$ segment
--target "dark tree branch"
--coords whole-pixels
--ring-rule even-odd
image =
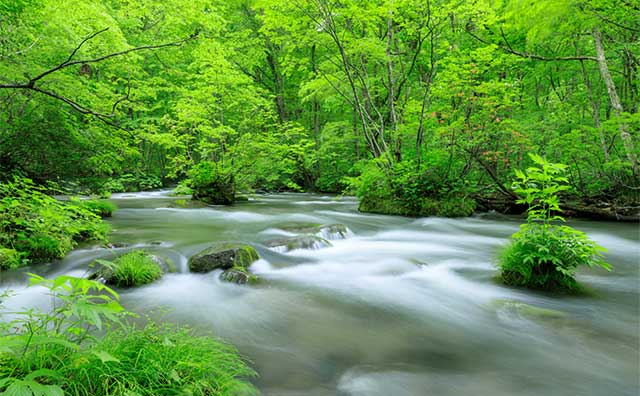
[[[58,65],[45,71],[23,83],[4,84],[0,84],[0,89],[16,89],[31,90],[63,102],[79,113],[94,116],[106,123],[117,128],[123,129],[109,121],[114,115],[118,105],[129,98],[130,86],[129,84],[126,95],[113,104],[111,114],[106,114],[95,111],[73,100],[54,92],[37,87],[36,83],[49,75],[71,66],[80,64],[97,63],[112,58],[139,51],[181,46],[186,42],[197,38],[197,32],[184,40],[156,45],[150,45],[131,48],[126,50],[120,51],[94,58],[73,61],[73,59],[82,46],[92,39],[109,29],[106,28],[94,33],[82,40],[70,54],[66,60]]]
[[[473,32],[471,27],[467,27],[466,31],[471,36],[478,41],[485,44],[490,45],[492,44],[497,46],[504,51],[524,58],[546,61],[569,61],[580,60],[597,61],[597,57],[591,56],[581,56],[549,57],[517,50],[512,48],[505,36],[503,31],[502,33],[502,37],[505,43],[497,43],[484,39]]]

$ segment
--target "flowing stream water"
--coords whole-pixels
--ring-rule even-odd
[[[261,195],[232,207],[173,208],[176,198],[166,192],[115,194],[112,199],[120,208],[112,219],[112,241],[131,244],[118,252],[139,248],[171,258],[181,270],[145,287],[119,290],[124,307],[141,313],[167,309],[162,319],[210,330],[236,346],[260,375],[254,382],[265,396],[388,396],[639,395],[639,279],[640,236],[637,224],[576,221],[570,223],[610,250],[606,255],[614,270],[581,270],[577,277],[590,291],[584,296],[561,296],[504,287],[495,281],[495,253],[520,224],[520,219],[487,214],[463,219],[413,218],[360,214],[355,199],[306,194]],[[186,259],[217,240],[250,242],[262,256],[251,268],[263,280],[257,285],[240,285],[219,281],[219,273],[189,274]],[[53,277],[62,274],[81,276],[95,258],[110,258],[109,250],[85,245],[58,262],[0,275],[2,287],[12,289],[18,294],[6,302],[9,308],[48,305],[40,289],[25,287],[27,270]],[[343,224],[353,233],[346,239],[332,240],[329,248],[281,253],[265,248],[262,242],[288,234],[279,227],[298,223]]]

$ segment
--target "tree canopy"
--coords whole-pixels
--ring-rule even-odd
[[[421,212],[411,206],[421,199],[481,199],[488,196],[516,199],[509,186],[515,168],[527,167],[530,151],[567,165],[571,197],[584,201],[637,202],[638,172],[640,9],[633,1],[594,0],[528,1],[380,0],[212,0],[100,0],[4,0],[0,4],[0,170],[3,179],[17,173],[41,182],[52,180],[102,192],[159,187],[186,180],[200,162],[231,176],[236,190],[355,191],[365,200],[390,199],[404,208],[403,213]]]

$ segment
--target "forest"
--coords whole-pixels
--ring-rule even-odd
[[[260,352],[254,367],[228,343],[188,327],[161,320],[143,308],[119,303],[131,287],[150,284],[180,271],[181,261],[192,274],[223,269],[220,279],[233,283],[262,285],[262,273],[251,265],[271,258],[260,249],[283,252],[332,246],[333,240],[351,238],[360,226],[366,236],[378,215],[399,216],[387,223],[440,218],[470,227],[480,212],[525,222],[509,237],[510,245],[495,253],[502,284],[550,293],[590,294],[578,268],[594,267],[597,275],[615,271],[620,261],[622,274],[638,277],[615,252],[607,254],[601,239],[592,237],[588,221],[597,221],[636,240],[640,207],[640,4],[629,0],[0,0],[0,276],[45,288],[60,303],[47,311],[7,311],[8,319],[0,318],[0,395],[248,395],[282,380],[250,380],[266,370]],[[260,223],[269,212],[238,212],[262,197],[283,224],[250,231],[219,218],[232,240],[194,255],[201,237],[180,228],[191,239],[172,260],[154,254],[164,242],[132,235],[157,226],[150,218],[127,218],[150,204],[127,200],[169,190],[160,209],[186,211],[176,222],[200,230],[188,213],[239,213]],[[95,242],[107,255],[88,254],[90,277],[51,270]],[[333,205],[331,210],[297,213],[298,218],[320,217],[306,225],[277,205],[278,199],[293,208]],[[360,224],[338,216],[340,204],[355,205],[351,216],[363,216]],[[289,240],[260,241],[256,235],[275,229]],[[1,284],[0,306],[11,300],[14,283]],[[210,255],[230,262],[228,267],[211,267]],[[346,395],[374,395],[343,390],[344,376],[336,385]],[[508,310],[524,312],[520,302],[508,302]],[[242,348],[248,341],[224,335]],[[511,394],[506,389],[491,389],[491,395]],[[140,358],[145,370],[131,370]],[[150,354],[135,358],[138,348]],[[406,257],[422,265],[424,258]],[[575,217],[577,224],[559,224]]]
[[[188,1],[47,1],[13,0],[2,2],[0,70],[1,175],[6,181],[19,174],[41,184],[54,181],[65,190],[98,194],[170,186],[209,173],[233,191],[315,191],[357,194],[362,210],[416,214],[467,215],[477,207],[507,209],[515,198],[510,186],[514,168],[527,167],[529,151],[567,165],[571,189],[565,200],[576,205],[592,205],[614,218],[632,213],[638,202],[638,149],[635,142],[639,125],[638,5],[630,1],[478,1],[472,5],[462,1]],[[449,211],[449,200],[466,202]]]

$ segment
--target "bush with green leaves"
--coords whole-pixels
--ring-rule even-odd
[[[399,163],[389,167],[383,158],[379,158],[365,164],[359,177],[350,179],[352,187],[360,200],[359,211],[366,212],[412,216],[430,216],[463,217],[470,216],[475,211],[476,203],[474,199],[464,194],[459,193],[447,183],[440,181],[429,170],[417,171],[414,164],[410,161]]]
[[[70,199],[72,203],[80,206],[103,218],[106,217],[111,217],[117,209],[117,205],[112,202],[106,200],[88,199],[90,200]]]
[[[105,240],[109,230],[109,225],[103,222],[100,217],[85,207],[69,202],[60,201],[46,194],[42,188],[37,186],[29,179],[16,177],[11,181],[0,183],[0,248],[16,250],[20,256],[20,264],[44,262],[63,257],[81,241],[86,240]],[[15,260],[5,261],[0,259],[0,270],[15,266]]]
[[[113,261],[101,260],[96,260],[102,267],[98,272],[105,280],[108,284],[120,287],[133,287],[148,284],[161,278],[163,273],[162,269],[159,264],[150,256],[140,249],[120,256]]]
[[[143,326],[134,324],[141,322],[136,316],[122,308],[114,291],[97,281],[66,276],[50,280],[31,274],[30,285],[46,287],[56,303],[49,313],[36,310],[14,313],[15,318],[8,322],[0,322],[0,395],[43,396],[73,395],[78,396],[123,396],[127,395],[150,396],[166,395],[239,396],[255,394],[255,389],[245,380],[255,374],[238,355],[233,347],[209,335],[198,335],[193,329],[167,324],[158,324],[147,318]]]
[[[514,183],[514,190],[522,197],[518,202],[528,205],[528,222],[522,225],[519,231],[512,235],[510,243],[499,254],[499,264],[502,280],[509,285],[520,286],[538,289],[574,291],[579,289],[579,285],[575,279],[575,270],[582,266],[592,267],[597,266],[610,270],[610,265],[605,262],[602,253],[606,250],[588,238],[586,234],[567,226],[554,224],[553,221],[565,221],[561,214],[559,193],[568,189],[566,178],[562,176],[566,165],[551,163],[537,155],[529,154],[536,166],[529,167],[524,171],[516,170],[518,181]]]
[[[229,205],[234,202],[236,188],[233,170],[218,163],[205,161],[200,163],[193,167],[189,173],[189,186],[192,190],[194,199],[212,204]]]

